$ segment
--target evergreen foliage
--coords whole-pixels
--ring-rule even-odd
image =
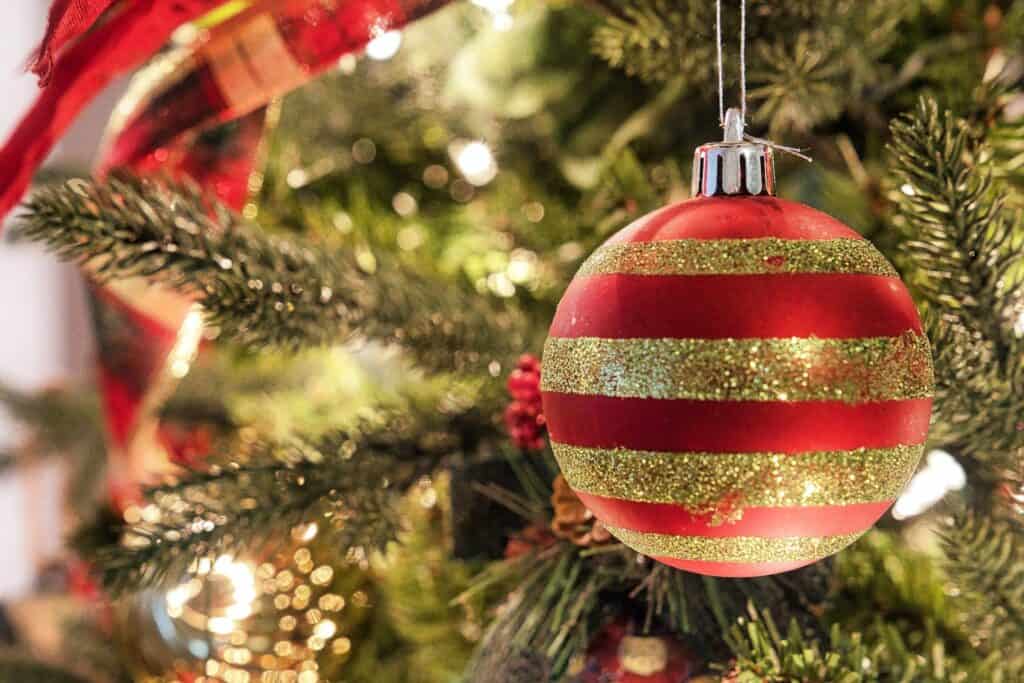
[[[15,420],[29,428],[30,436],[23,447],[0,453],[0,470],[20,465],[28,465],[42,458],[62,458],[71,464],[68,497],[73,510],[84,517],[89,517],[96,504],[98,489],[107,469],[107,451],[97,397],[94,393],[75,389],[54,389],[32,394],[0,384],[0,403]]]
[[[755,48],[749,52],[750,94],[756,121],[767,124],[772,133],[794,130],[804,132],[819,124],[833,121],[852,104],[873,94],[876,86],[892,77],[892,67],[883,60],[898,42],[902,22],[913,3],[894,4],[878,0],[827,0],[823,2],[750,3],[748,35]],[[609,17],[594,35],[595,51],[614,65],[649,80],[662,81],[678,78],[707,97],[716,81],[715,8],[712,2],[675,3],[668,0],[608,0]],[[724,3],[723,30],[725,36],[739,35],[736,3]],[[738,47],[734,44],[725,45],[729,85],[737,85]]]
[[[940,113],[935,101],[921,100],[915,112],[894,122],[892,148],[896,164],[894,172],[898,186],[895,223],[909,234],[906,246],[911,283],[928,309],[936,354],[937,379],[934,440],[953,445],[973,457],[1017,470],[1020,449],[1024,444],[1024,432],[1015,428],[1024,402],[1024,345],[1017,327],[1023,310],[1021,246],[1024,242],[1024,227],[1018,213],[1007,207],[1007,194],[991,173],[991,153],[976,129],[948,112]]]
[[[448,683],[460,678],[467,661],[481,637],[483,625],[496,598],[508,586],[500,586],[471,600],[459,602],[456,598],[470,586],[474,575],[481,569],[481,563],[463,561],[452,556],[451,517],[448,477],[441,475],[425,479],[414,486],[401,505],[405,522],[397,539],[374,564],[382,601],[380,611],[387,616],[402,643],[403,671],[398,679],[414,683]]]
[[[195,297],[225,339],[254,348],[280,346],[294,349],[361,338],[397,344],[409,350],[426,368],[449,369],[486,366],[493,358],[483,357],[478,348],[503,350],[510,355],[523,347],[514,315],[494,310],[448,284],[435,283],[401,267],[377,261],[360,263],[350,251],[328,251],[315,244],[267,236],[221,207],[207,207],[193,188],[171,187],[124,176],[101,186],[81,179],[41,190],[27,202],[19,233],[43,241],[61,257],[88,266],[97,279],[150,276]],[[490,344],[481,344],[481,336],[491,332]]]
[[[88,681],[62,669],[46,665],[29,659],[20,654],[0,655],[0,681],[24,683],[88,683]]]
[[[471,666],[469,676],[470,683],[489,683],[515,679],[514,672],[544,670],[552,681],[568,680],[569,666],[607,622],[622,616],[632,621],[640,632],[669,632],[683,635],[710,660],[729,657],[729,644],[722,634],[746,612],[749,600],[767,606],[777,618],[798,623],[812,631],[819,627],[817,616],[829,593],[831,561],[784,574],[747,580],[717,579],[671,570],[615,542],[608,545],[581,548],[568,541],[549,538],[523,554],[490,566],[466,593],[468,598],[496,584],[514,587],[491,626]],[[495,492],[535,524],[551,517],[542,484],[523,487],[533,491],[532,497],[523,498]],[[531,470],[524,468],[524,479]]]
[[[948,559],[948,571],[959,590],[958,611],[972,642],[982,651],[998,662],[998,671],[1003,672],[1003,680],[1015,680],[1024,675],[1024,532],[1019,519],[1001,520],[967,514],[959,517],[944,536],[944,546]]]
[[[413,420],[408,414],[379,414],[345,431],[337,431],[309,441],[239,443],[232,453],[211,459],[208,468],[187,472],[179,479],[147,491],[156,513],[124,525],[119,543],[92,545],[88,539],[103,538],[105,534],[82,532],[77,550],[100,568],[103,584],[113,594],[168,584],[178,580],[199,558],[213,558],[280,537],[298,525],[319,521],[324,527],[320,532],[341,546],[381,547],[395,535],[399,523],[394,498],[440,465],[444,458],[472,447],[451,424],[458,424],[461,416],[450,416],[450,424],[432,415]],[[442,428],[431,429],[430,418]]]

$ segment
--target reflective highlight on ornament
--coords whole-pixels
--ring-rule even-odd
[[[651,533],[608,526],[608,530],[623,543],[636,551],[648,556],[709,562],[757,563],[778,562],[811,562],[838,552],[859,538],[863,532],[835,536],[770,538],[766,537],[725,537],[679,536]]]
[[[924,448],[923,444],[874,449],[862,448],[845,451],[832,451],[792,454],[770,453],[674,453],[618,449],[589,448],[554,442],[552,447],[560,468],[573,489],[595,495],[632,501],[681,504],[696,514],[717,512],[724,503],[735,512],[749,506],[803,506],[842,505],[889,501],[896,497],[913,474]]]
[[[896,277],[898,272],[871,243],[861,239],[794,240],[775,238],[753,239],[691,239],[620,243],[605,243],[580,268],[576,277],[600,274],[661,275],[716,275],[827,273],[858,274]]]
[[[348,571],[337,550],[314,542],[318,529],[315,523],[293,527],[290,536],[295,545],[261,557],[261,564],[225,555],[215,558],[200,558],[192,563],[187,580],[163,594],[148,592],[139,603],[143,617],[141,638],[156,637],[163,641],[177,671],[187,669],[199,681],[302,681],[320,683],[335,679],[326,672],[334,669],[353,647],[345,631],[348,621],[343,614],[349,603],[366,605],[368,596],[351,581],[359,576]]]
[[[845,403],[930,398],[934,381],[930,347],[926,336],[909,331],[901,336],[849,339],[792,338],[776,339],[662,339],[548,338],[544,348],[542,391],[626,398],[753,401],[839,401]]]

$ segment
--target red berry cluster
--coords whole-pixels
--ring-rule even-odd
[[[545,419],[542,411],[540,387],[541,367],[539,359],[529,354],[524,354],[520,358],[515,369],[510,373],[507,383],[507,388],[513,400],[506,409],[504,416],[506,425],[513,443],[524,450],[539,451],[545,447]]]

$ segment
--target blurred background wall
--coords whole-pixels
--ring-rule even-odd
[[[25,390],[86,380],[91,370],[91,336],[78,274],[74,269],[57,263],[36,244],[15,245],[0,236],[0,381]],[[0,601],[18,597],[30,588],[39,565],[60,552],[62,533],[61,488],[63,481],[60,465],[47,464],[0,474],[0,588]],[[0,136],[5,140],[36,94],[35,78],[24,73],[23,65],[43,30],[50,0],[11,0],[0,4],[0,26],[4,34],[0,44],[0,91],[4,97],[0,110]],[[48,165],[78,172],[88,168],[109,115],[121,85],[111,88],[79,121],[53,153]],[[0,408],[0,449],[16,447],[24,435]]]

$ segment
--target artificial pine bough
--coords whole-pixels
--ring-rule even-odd
[[[194,189],[169,186],[126,176],[101,185],[79,179],[40,190],[27,202],[20,229],[24,236],[45,242],[62,258],[89,265],[97,279],[149,276],[194,296],[226,340],[254,348],[278,346],[292,349],[347,341],[357,337],[402,346],[425,368],[446,370],[485,367],[494,358],[485,352],[515,353],[524,343],[514,314],[493,309],[449,285],[440,285],[398,265],[378,261],[373,269],[358,265],[350,251],[327,250],[321,245],[273,237],[253,228],[222,207],[205,204]]]

